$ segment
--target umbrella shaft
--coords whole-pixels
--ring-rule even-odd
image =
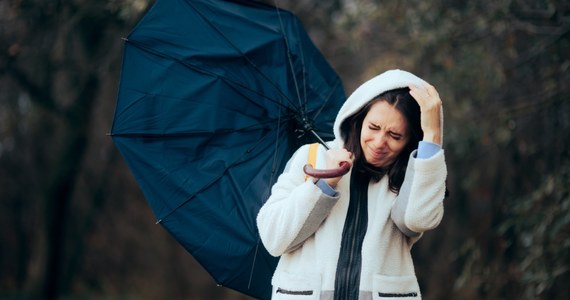
[[[310,131],[318,141],[321,144],[328,150],[330,149],[326,143],[315,131],[311,129]]]

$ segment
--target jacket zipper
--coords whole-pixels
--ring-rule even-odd
[[[353,176],[351,184],[350,202],[342,236],[341,247],[337,269],[335,287],[335,299],[347,299],[358,298],[361,266],[361,250],[364,237],[366,232],[367,220],[367,198],[369,178],[365,179],[359,176]],[[354,284],[350,286],[351,278],[353,278]]]
[[[356,235],[358,231],[359,226],[358,225],[358,221],[360,217],[361,206],[360,201],[357,201],[355,219],[355,226],[352,226],[350,234],[351,238],[349,250],[350,252],[349,258],[349,262],[352,262],[353,262],[357,249],[356,245],[357,241]],[[344,280],[347,287],[350,280],[351,275],[356,275],[355,271],[359,272],[361,270],[354,270],[354,263],[349,263],[347,269]],[[349,289],[345,289],[345,299],[349,299],[350,291]]]

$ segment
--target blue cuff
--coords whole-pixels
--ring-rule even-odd
[[[430,158],[436,154],[440,149],[441,151],[441,146],[437,144],[429,142],[424,141],[420,141],[418,146],[417,157],[419,159],[425,159]]]
[[[320,188],[323,193],[331,197],[337,196],[336,195],[337,193],[335,189],[334,189],[323,180],[320,179],[315,182],[316,186]]]

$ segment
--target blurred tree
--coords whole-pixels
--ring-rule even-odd
[[[119,62],[117,55],[108,55],[109,51],[118,54],[121,45],[115,36],[121,29],[131,25],[121,15],[123,7],[104,3],[80,1],[4,1],[1,7],[2,17],[1,62],[3,66],[2,76],[8,84],[4,101],[13,112],[14,99],[18,99],[17,105],[25,107],[16,118],[12,118],[2,123],[11,130],[7,137],[15,141],[12,147],[3,151],[2,162],[13,161],[11,168],[6,168],[3,178],[18,176],[5,192],[13,193],[12,204],[17,208],[15,214],[17,228],[25,228],[18,235],[21,254],[11,253],[19,256],[17,268],[18,272],[15,284],[29,292],[29,296],[50,299],[68,291],[73,272],[67,255],[81,257],[83,250],[82,240],[71,237],[80,233],[74,225],[84,225],[83,221],[76,224],[73,217],[90,222],[89,215],[82,214],[95,207],[90,198],[82,199],[83,211],[72,210],[78,179],[85,161],[94,122],[94,106],[104,89],[115,86],[107,77]],[[102,166],[110,164],[113,156],[106,156]],[[104,184],[106,179],[100,178],[95,184]],[[33,208],[32,212],[25,212],[28,208]]]

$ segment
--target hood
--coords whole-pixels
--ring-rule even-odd
[[[342,137],[340,128],[343,121],[350,116],[355,113],[366,104],[377,96],[387,91],[395,89],[407,87],[411,84],[420,85],[426,82],[425,81],[413,74],[402,70],[396,69],[394,70],[390,70],[380,74],[367,81],[356,89],[345,102],[339,111],[335,121],[333,129],[336,140],[344,144]]]

